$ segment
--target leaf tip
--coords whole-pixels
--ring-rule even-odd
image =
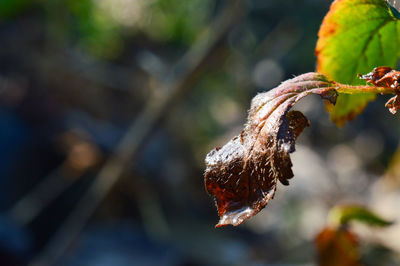
[[[217,225],[215,226],[216,228],[225,226],[230,225],[237,226],[239,225],[249,218],[255,215],[256,211],[253,209],[247,206],[235,211],[228,212],[222,215]]]

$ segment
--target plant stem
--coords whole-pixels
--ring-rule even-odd
[[[400,92],[397,89],[389,87],[367,86],[369,85],[361,86],[357,86],[344,84],[336,83],[337,86],[336,89],[338,93],[352,94],[359,93],[369,93],[390,94],[396,94]]]

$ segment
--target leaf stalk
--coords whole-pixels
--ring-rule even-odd
[[[393,94],[398,94],[399,92],[398,88],[386,87],[375,86],[363,85],[359,86],[336,83],[334,83],[338,86],[334,89],[336,89],[338,93],[351,94],[362,93]]]

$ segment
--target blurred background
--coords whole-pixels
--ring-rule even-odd
[[[396,151],[400,133],[399,118],[391,115],[383,106],[387,99],[383,96],[369,105],[364,114],[339,129],[330,120],[319,97],[310,96],[295,106],[310,119],[311,124],[297,141],[296,152],[292,155],[295,176],[288,188],[279,184],[276,196],[261,213],[238,227],[213,228],[219,218],[213,201],[205,191],[203,182],[204,158],[209,150],[224,143],[240,132],[245,121],[250,101],[257,93],[273,88],[286,79],[315,69],[314,51],[319,26],[330,5],[331,0],[190,0],[0,0],[0,265],[111,265],[315,265],[314,237],[325,225],[329,208],[341,203],[365,204],[386,218],[394,221],[400,218],[400,152]],[[360,238],[362,255],[367,265],[399,265],[400,228],[395,224],[385,230],[354,226]]]

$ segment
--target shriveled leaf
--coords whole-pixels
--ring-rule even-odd
[[[359,75],[360,78],[369,82],[376,86],[398,88],[400,84],[400,72],[389,67],[385,66],[380,66],[382,67],[377,67],[367,74],[363,75]]]
[[[329,221],[331,225],[339,226],[340,225],[345,225],[352,221],[356,221],[373,226],[378,226],[383,227],[388,226],[392,224],[391,222],[386,220],[365,207],[357,205],[346,205],[344,206],[337,206],[333,208],[330,212],[329,217]]]
[[[318,264],[320,266],[358,266],[362,265],[360,259],[360,255],[358,246],[358,242],[356,236],[346,228],[324,228],[317,236],[315,241],[317,246]]]
[[[400,106],[400,101],[399,97],[400,91],[400,72],[389,67],[384,66],[382,67],[377,67],[369,73],[365,75],[360,76],[360,78],[365,80],[371,83],[376,86],[387,87],[394,88],[397,93],[397,95],[391,98],[385,105],[389,110],[392,114],[396,114]]]
[[[335,83],[329,81],[322,75],[315,73],[307,73],[282,83],[279,87],[265,93],[259,94],[253,98],[249,112],[247,124],[241,134],[235,137],[221,148],[213,149],[206,157],[205,186],[208,193],[214,196],[220,217],[219,226],[231,224],[236,226],[259,212],[274,195],[278,180],[285,185],[289,184],[288,179],[293,178],[292,165],[289,154],[294,151],[294,143],[296,138],[309,123],[305,116],[299,111],[289,111],[294,104],[304,97],[310,94],[317,94],[334,103],[338,94],[334,88]]]
[[[397,112],[400,108],[400,103],[399,94],[397,94],[397,95],[388,100],[389,101],[385,104],[385,108],[386,106],[392,114],[396,114]]]
[[[318,34],[319,37],[316,48],[317,62],[317,71],[338,82],[347,84],[356,85],[363,84],[357,77],[357,73],[365,73],[374,67],[384,65],[391,67],[395,67],[400,54],[400,21],[394,12],[384,0],[336,0],[332,4],[328,13],[324,19]],[[355,94],[353,95],[341,94],[335,106],[327,106],[333,121],[340,125],[348,120],[352,119],[363,110],[370,100],[375,99],[375,94]]]

